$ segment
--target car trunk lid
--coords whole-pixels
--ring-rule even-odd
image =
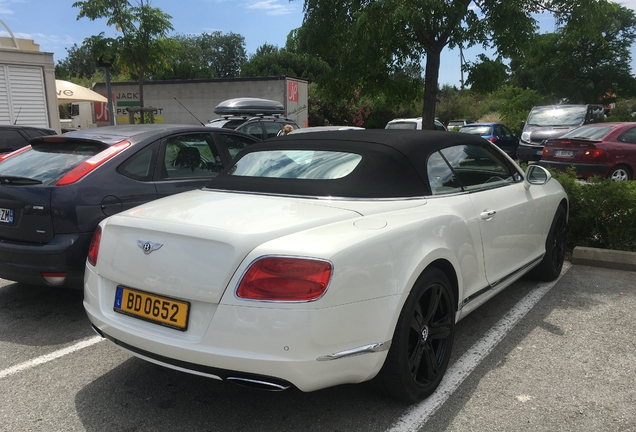
[[[114,285],[122,285],[178,298],[218,303],[235,271],[250,251],[267,241],[318,226],[361,217],[361,213],[342,204],[323,204],[318,200],[314,200],[197,190],[155,201],[111,217],[103,230],[97,267],[100,276],[112,281]],[[156,250],[144,253],[143,247],[148,241]]]
[[[591,156],[593,152],[597,150],[596,144],[600,143],[601,140],[580,139],[574,138],[565,138],[561,139],[548,140],[544,148],[543,157],[545,158],[552,157],[556,160],[580,159],[587,156]]]
[[[12,186],[3,181],[0,175],[0,241],[14,241],[38,243],[48,243],[54,236],[50,205],[51,188],[34,186]]]

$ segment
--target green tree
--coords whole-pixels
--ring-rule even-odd
[[[327,63],[307,53],[300,54],[276,47],[268,44],[264,44],[258,48],[255,54],[246,62],[242,65],[241,72],[241,77],[272,76],[280,76],[285,75],[307,79],[312,82],[317,82],[324,76],[329,74],[330,69]]]
[[[152,79],[187,79],[210,78],[226,78],[239,76],[242,64],[247,60],[244,37],[238,34],[232,33],[224,34],[219,31],[197,35],[185,35],[179,34],[170,38],[176,47],[174,55],[165,65],[157,69],[152,75]]]
[[[103,37],[103,32],[84,41],[91,47],[94,55],[99,56],[103,54],[104,47],[114,48],[117,52],[118,62],[123,71],[127,71],[136,76],[139,84],[140,106],[144,108],[143,83],[147,74],[157,68],[173,55],[176,46],[167,36],[167,32],[173,29],[169,20],[171,16],[164,13],[161,9],[152,7],[149,0],[137,0],[134,4],[127,0],[86,0],[73,3],[73,7],[81,8],[76,19],[88,18],[92,21],[101,18],[107,18],[107,26],[114,26],[121,34],[109,44],[107,39]]]
[[[565,100],[575,103],[597,103],[603,101],[607,92],[616,92],[623,96],[635,96],[634,90],[635,80],[631,73],[631,47],[636,38],[636,16],[632,10],[605,0],[600,0],[572,8],[568,15],[561,15],[557,17],[561,27],[553,33],[535,35],[520,55],[514,56],[511,62],[512,82],[519,87],[534,89],[554,102]]]
[[[508,66],[499,58],[492,60],[482,53],[476,57],[480,61],[474,62],[470,62],[464,67],[468,74],[466,82],[473,91],[486,94],[496,90],[506,83],[508,79]]]
[[[532,13],[541,10],[541,2],[530,0],[486,0],[482,2],[461,0],[304,0],[305,19],[298,33],[302,48],[324,60],[332,67],[333,74],[328,85],[340,88],[380,89],[386,93],[408,97],[408,87],[400,86],[395,87],[395,77],[410,63],[418,64],[425,56],[424,89],[422,114],[424,128],[433,129],[437,98],[441,52],[447,47],[470,46],[478,43],[495,45],[501,55],[509,56],[516,52],[537,29]]]
[[[62,60],[58,61],[56,68],[56,77],[59,79],[69,79],[70,77],[79,78],[92,77],[96,70],[96,64],[95,59],[90,50],[84,43],[81,47],[75,44],[70,48],[66,48],[67,56]]]

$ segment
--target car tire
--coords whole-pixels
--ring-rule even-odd
[[[428,397],[438,386],[447,368],[454,336],[456,309],[456,303],[451,285],[445,274],[439,270],[434,268],[428,270],[419,277],[408,298],[400,314],[389,351],[384,364],[376,379],[378,386],[392,397],[403,401],[412,402]]]
[[[620,181],[631,180],[632,176],[631,172],[629,168],[623,165],[618,165],[611,170],[608,175],[607,178],[613,181]]]
[[[546,282],[555,280],[560,275],[565,258],[566,241],[567,231],[567,224],[566,211],[564,206],[560,205],[555,214],[546,242],[546,252],[541,262],[536,267],[532,269],[529,275],[533,279]]]

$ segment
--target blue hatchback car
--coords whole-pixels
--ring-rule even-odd
[[[473,123],[461,127],[459,131],[461,133],[466,133],[481,136],[496,145],[514,159],[517,155],[517,149],[519,145],[519,139],[505,125],[498,123]]]

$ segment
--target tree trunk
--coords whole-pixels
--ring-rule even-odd
[[[434,124],[438,91],[440,60],[442,47],[439,49],[436,48],[427,50],[425,71],[423,104],[422,117],[422,129],[429,130],[435,130]]]

